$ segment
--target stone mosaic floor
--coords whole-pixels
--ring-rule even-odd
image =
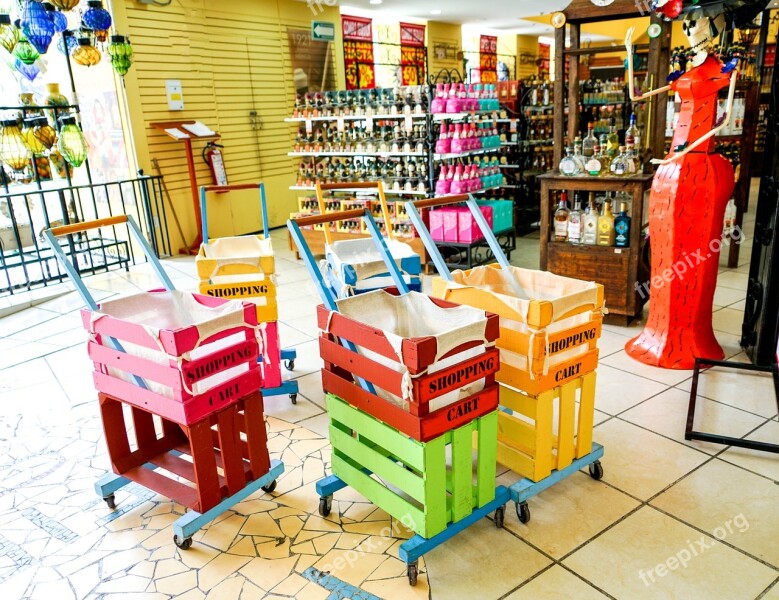
[[[349,489],[337,493],[330,518],[319,518],[314,482],[329,472],[329,448],[319,369],[314,307],[318,302],[306,272],[287,249],[284,230],[273,233],[278,265],[282,344],[298,349],[295,372],[301,391],[296,407],[285,396],[265,399],[271,456],[283,460],[286,470],[273,494],[258,492],[197,533],[191,550],[181,551],[173,544],[171,524],[185,508],[132,483],[117,493],[117,510],[111,510],[94,494],[93,483],[109,469],[78,311],[82,303],[72,292],[0,320],[0,600],[99,598],[209,600],[272,598],[328,599],[347,598],[500,598],[523,599],[682,598],[779,599],[779,485],[779,458],[682,439],[691,372],[664,371],[638,365],[621,348],[637,328],[606,327],[600,342],[595,439],[606,447],[604,480],[597,482],[580,472],[531,500],[532,522],[522,525],[509,505],[504,531],[485,519],[424,557],[417,587],[409,588],[397,547],[411,534],[399,523]],[[702,377],[701,428],[768,441],[779,439],[779,424],[769,378],[721,372]],[[720,271],[714,326],[728,356],[746,360],[738,346],[751,242],[744,242],[740,268]],[[148,288],[157,283],[143,264],[130,271],[93,276],[86,280],[98,299]],[[177,287],[194,290],[194,261],[181,258],[165,262]],[[538,240],[522,237],[512,262],[538,268]],[[499,483],[514,484],[516,476],[502,471]]]

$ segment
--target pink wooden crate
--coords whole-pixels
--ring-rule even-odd
[[[483,233],[474,219],[472,214],[467,207],[457,207],[458,213],[458,241],[464,243],[472,243],[484,238]],[[491,207],[487,206],[481,206],[480,208],[491,230],[493,223],[493,211]]]
[[[213,298],[181,291],[166,292],[154,291],[102,303],[98,312],[85,309],[81,311],[84,326],[92,335],[87,349],[95,367],[93,377],[97,390],[180,424],[193,423],[261,388],[263,372],[257,362],[260,350],[256,335],[257,319],[256,307],[253,303]],[[124,351],[114,349],[108,338],[113,338],[120,343]],[[136,378],[143,379],[143,387]]]
[[[282,378],[280,364],[281,349],[280,338],[278,328],[278,322],[273,321],[265,323],[265,332],[264,336],[265,350],[263,354],[263,359],[261,363],[263,380],[263,387],[268,388],[273,388],[281,386],[282,382]]]

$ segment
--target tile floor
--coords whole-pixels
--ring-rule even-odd
[[[133,484],[118,492],[115,512],[96,497],[92,483],[109,469],[78,312],[82,304],[73,291],[0,320],[0,598],[55,600],[90,598],[168,599],[343,598],[629,599],[638,598],[779,599],[779,460],[776,456],[683,440],[691,372],[658,370],[630,360],[621,348],[640,326],[605,328],[600,344],[595,439],[606,447],[602,482],[579,472],[531,500],[532,521],[521,525],[510,505],[503,531],[485,519],[424,557],[418,587],[409,588],[397,549],[410,532],[354,491],[338,492],[330,518],[319,518],[314,482],[329,471],[329,453],[313,307],[318,301],[305,269],[287,248],[285,230],[273,232],[278,266],[282,342],[298,350],[295,376],[302,390],[296,407],[285,396],[265,399],[271,455],[284,461],[286,470],[273,494],[256,493],[199,532],[188,552],[175,548],[170,525],[185,508]],[[698,427],[753,439],[778,441],[779,424],[769,378],[719,371],[702,377]],[[716,297],[715,328],[728,357],[746,360],[738,344],[751,241],[746,240],[737,270],[721,269]],[[99,300],[154,285],[149,269],[140,265],[129,273],[115,272],[86,279]],[[166,268],[179,288],[195,289],[193,259],[166,260]],[[538,239],[521,237],[512,261],[521,266],[538,267]],[[317,580],[309,567],[331,572],[333,579]],[[502,471],[499,482],[512,484],[517,477]]]

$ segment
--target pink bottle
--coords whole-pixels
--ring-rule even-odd
[[[468,98],[469,98],[467,110],[470,112],[474,112],[479,110],[478,94],[475,89],[474,84],[469,84],[468,89]]]
[[[450,194],[460,194],[468,192],[468,186],[467,182],[464,178],[465,176],[462,164],[457,164],[455,172],[451,185]]]
[[[436,85],[436,95],[431,104],[431,111],[433,114],[444,113],[446,110],[446,99],[444,95],[444,85],[440,83]]]
[[[454,133],[452,134],[451,145],[451,153],[461,153],[467,149],[467,141],[465,138],[465,133],[463,130],[462,124],[458,123],[454,125]]]
[[[449,90],[448,98],[446,108],[446,113],[456,113],[461,112],[462,108],[462,101],[459,96],[458,87],[456,84],[452,84]]]
[[[472,142],[471,143],[471,149],[474,150],[480,149],[483,147],[479,129],[477,129],[476,125],[473,121],[470,125]]]
[[[445,154],[451,152],[451,148],[452,140],[449,135],[447,131],[447,125],[446,121],[442,121],[440,131],[439,138],[436,142],[435,152],[439,154]]]
[[[450,193],[451,185],[451,179],[447,177],[447,171],[446,167],[442,167],[440,173],[439,178],[436,183],[435,191],[437,195],[446,195]]]

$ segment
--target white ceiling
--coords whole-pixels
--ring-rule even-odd
[[[545,15],[561,10],[568,6],[572,0],[488,0],[487,5],[475,0],[382,0],[381,5],[371,5],[368,0],[340,0],[342,13],[369,16],[377,19],[397,21],[403,18],[418,20],[434,20],[469,25],[486,34],[501,34],[550,35],[553,30],[551,25],[522,20],[522,17]],[[434,14],[430,11],[440,11],[440,14]]]

